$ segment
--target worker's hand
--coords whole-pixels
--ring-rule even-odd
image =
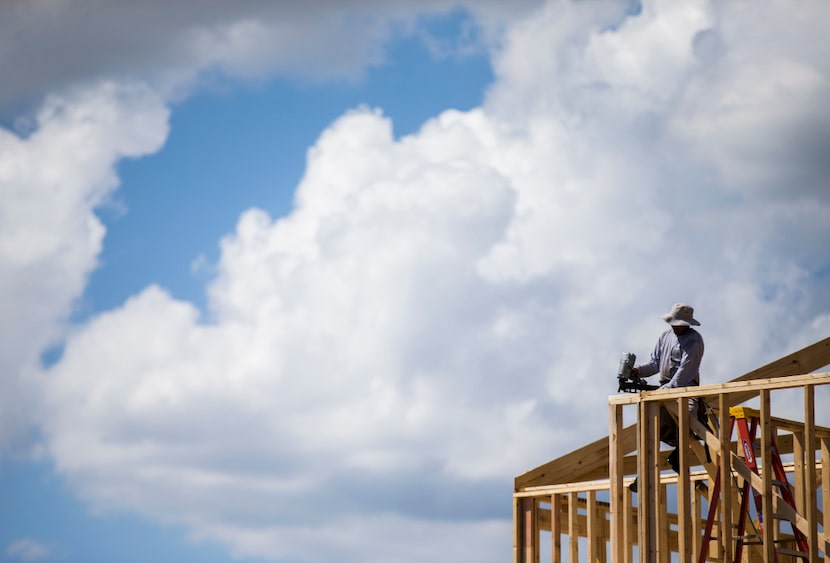
[[[639,372],[639,368],[637,367],[633,367],[631,370],[631,374],[633,378],[639,379],[640,377]]]

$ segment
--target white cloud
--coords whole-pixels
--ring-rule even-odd
[[[378,516],[355,519],[332,519],[324,524],[312,526],[302,525],[258,529],[225,527],[210,530],[210,537],[218,537],[235,546],[234,554],[239,556],[268,557],[281,556],[290,557],[307,551],[309,545],[317,545],[321,536],[334,539],[330,544],[319,546],[317,551],[321,560],[363,561],[367,563],[376,563],[392,561],[422,561],[439,559],[451,561],[472,560],[484,561],[509,559],[512,555],[510,543],[511,524],[502,520],[488,520],[453,525],[441,520],[427,521],[401,518],[393,514],[383,514]],[[458,541],[458,537],[475,538],[470,541]],[[375,549],[367,549],[367,545],[375,542]],[[378,545],[379,538],[387,539]]]
[[[696,63],[694,53],[694,38],[701,31],[707,29],[711,20],[709,3],[705,0],[674,2],[665,0],[644,3],[641,13],[637,17],[626,19],[619,27],[593,34],[585,50],[581,72],[584,84],[592,87],[607,88],[615,92],[616,102],[639,100],[641,104],[630,108],[635,111],[660,110],[684,85],[685,76]]]
[[[0,377],[5,391],[0,398],[0,452],[16,441],[26,429],[32,406],[32,374],[42,350],[58,341],[74,300],[81,296],[88,274],[94,269],[104,234],[104,228],[92,212],[118,185],[114,165],[120,158],[137,156],[157,149],[166,135],[167,111],[158,98],[144,87],[106,84],[97,89],[77,92],[67,97],[51,97],[37,115],[36,128],[26,138],[0,128],[0,295],[0,315],[4,318],[0,331]]]
[[[658,316],[679,300],[695,304],[707,340],[704,381],[728,379],[825,334],[830,304],[826,291],[830,203],[823,188],[824,160],[802,157],[784,139],[822,139],[828,133],[828,109],[812,101],[824,95],[829,71],[820,49],[801,39],[821,33],[821,18],[767,4],[722,8],[702,2],[655,2],[628,16],[622,3],[553,3],[513,26],[494,62],[498,78],[481,109],[444,112],[410,137],[394,140],[389,121],[375,110],[354,109],[329,126],[311,150],[292,214],[276,220],[259,210],[248,210],[225,240],[210,294],[210,318],[154,286],[73,331],[61,361],[44,375],[42,421],[54,462],[87,501],[100,509],[126,509],[188,525],[195,537],[220,538],[240,554],[280,557],[303,553],[310,561],[341,560],[456,560],[473,548],[485,562],[507,557],[510,477],[605,432],[617,358],[624,349],[646,355],[663,326]],[[83,188],[79,213],[87,229],[68,230],[59,240],[87,242],[70,284],[38,326],[54,326],[92,266],[102,234],[89,211],[114,184],[111,163],[120,156],[152,151],[164,134],[165,113],[154,97],[136,115],[152,115],[150,132],[122,145],[67,143],[97,164],[66,170]],[[257,47],[230,40],[223,60],[256,64]],[[101,131],[133,114],[117,112]],[[144,131],[140,121],[127,121],[126,131]],[[823,3],[803,3],[819,13]],[[795,21],[804,34],[788,33]]]
[[[37,561],[45,559],[49,557],[52,551],[50,547],[36,540],[29,538],[21,538],[10,543],[6,548],[5,553],[7,557],[14,560],[27,561]]]
[[[757,21],[741,21],[746,15],[742,9],[726,6],[717,27],[706,29],[706,41],[717,45],[716,55],[702,58],[708,63],[705,70],[693,76],[680,102],[680,108],[670,125],[678,136],[689,141],[688,149],[716,166],[724,181],[724,188],[746,193],[756,193],[761,190],[785,199],[802,194],[827,201],[829,192],[823,179],[828,171],[821,147],[826,145],[830,121],[824,102],[830,94],[828,55],[830,50],[820,38],[823,31],[814,23],[830,16],[830,6],[822,3],[808,3],[791,12],[786,5],[771,3]],[[775,24],[778,18],[791,24],[785,27]]]

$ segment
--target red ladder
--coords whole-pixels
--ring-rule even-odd
[[[757,410],[741,407],[731,407],[730,412],[730,423],[729,436],[731,441],[732,432],[736,424],[746,465],[754,474],[759,474],[754,448],[754,442],[758,426],[759,414]],[[776,487],[782,499],[795,511],[795,502],[773,435],[770,443],[772,467],[775,478],[772,483]],[[712,538],[712,529],[716,516],[721,484],[721,474],[718,470],[713,489],[698,563],[705,563],[710,542]],[[746,479],[743,483],[734,558],[735,563],[741,563],[749,504],[750,481]],[[808,562],[809,547],[806,537],[796,526],[794,522],[790,521],[799,552],[789,553]],[[752,494],[760,527],[763,535],[763,498],[761,492],[753,488]],[[777,551],[774,559],[777,561]]]

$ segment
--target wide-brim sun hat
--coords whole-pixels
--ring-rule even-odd
[[[677,303],[672,308],[671,312],[662,316],[663,320],[673,326],[700,326],[700,324],[694,317],[694,309],[689,304]]]

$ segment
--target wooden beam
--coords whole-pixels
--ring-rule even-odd
[[[804,489],[803,496],[805,504],[801,510],[806,516],[808,532],[806,533],[809,549],[809,561],[818,561],[818,527],[817,490],[815,463],[816,444],[814,432],[815,420],[815,404],[814,387],[810,385],[804,387],[805,444],[808,457],[806,461],[806,475],[803,475],[803,483]]]
[[[734,402],[731,397],[738,395],[744,395],[757,396],[760,390],[764,389],[768,391],[802,387],[806,385],[824,385],[830,383],[830,372],[820,372],[793,376],[713,384],[696,387],[687,387],[649,391],[635,395],[631,394],[616,395],[609,397],[609,405],[632,405],[644,402],[662,401],[684,397],[715,397],[725,393],[730,394],[730,403]],[[711,404],[713,411],[718,411],[717,405]]]
[[[821,465],[822,469],[821,473],[822,489],[823,519],[823,528],[827,536],[830,537],[830,439],[826,438],[821,438]],[[830,544],[825,540],[823,547],[825,563],[830,563]]]
[[[568,530],[569,538],[569,561],[574,562],[579,561],[578,542],[580,535],[579,519],[578,515],[577,492],[568,493],[568,522],[569,526]]]
[[[771,421],[774,426],[782,430],[800,434],[805,434],[805,423],[777,417],[771,417]],[[825,437],[830,437],[830,428],[823,426],[813,425],[813,435],[818,438]],[[787,453],[794,453],[794,449]],[[779,451],[781,451],[781,446],[779,443]]]
[[[691,536],[691,552],[693,556],[700,553],[703,531],[704,526],[703,526],[700,518],[702,506],[700,501],[702,496],[696,488],[692,489],[691,508],[692,521]],[[681,557],[681,561],[685,560]]]
[[[762,455],[762,463],[761,467],[765,469],[762,473],[762,493],[763,497],[762,504],[762,519],[764,523],[763,544],[763,563],[772,563],[776,560],[774,551],[775,547],[773,543],[775,522],[773,516],[772,472],[766,469],[772,467],[771,441],[774,430],[771,426],[770,417],[770,394],[769,390],[762,390],[761,394],[760,409],[760,423]]]
[[[830,364],[830,337],[824,339],[756,369],[746,373],[732,380],[733,382],[786,376],[810,373]]]
[[[608,476],[609,460],[609,438],[606,436],[594,442],[540,466],[516,477],[514,487],[517,492],[529,487],[568,483],[581,481],[586,474],[602,469],[605,475]],[[636,446],[637,434],[636,424],[624,428],[619,436],[619,447],[626,453],[634,450]]]
[[[567,484],[544,486],[529,488],[521,492],[514,493],[514,498],[535,498],[539,499],[547,497],[553,494],[559,494],[564,495],[570,492],[583,493],[589,491],[610,491],[610,482],[607,478],[595,481],[571,483]],[[709,472],[705,469],[690,471],[690,481],[707,481],[710,477]],[[660,473],[660,482],[667,485],[675,485],[679,482],[678,473]],[[786,473],[792,474],[794,470],[794,464],[790,462],[782,463]],[[664,460],[659,462],[659,466],[662,472],[670,468]],[[821,478],[821,464],[816,462],[817,479]],[[735,442],[731,442],[730,451],[735,452]],[[787,436],[777,436],[775,440],[782,440]],[[662,454],[666,454],[669,452],[663,449]],[[715,456],[715,465],[717,462],[717,456]],[[716,451],[721,451],[719,447]]]
[[[587,527],[586,533],[587,543],[587,560],[591,563],[599,563],[599,551],[600,553],[599,541],[602,536],[597,510],[596,491],[588,491],[586,494],[586,501],[587,507],[586,511]],[[601,551],[605,552],[605,547],[603,543]]]
[[[562,495],[554,493],[551,497],[551,509],[550,528],[552,536],[551,546],[552,550],[552,555],[551,559],[552,563],[562,563],[561,540],[561,536],[563,532],[561,515],[562,507]]]
[[[523,551],[524,556],[522,560],[523,563],[539,563],[539,533],[538,512],[539,504],[537,500],[532,498],[523,499],[524,517],[524,542]]]
[[[525,500],[520,498],[514,498],[513,505],[513,563],[523,563],[523,531],[524,515],[522,510]]]
[[[638,447],[638,454],[641,459],[638,475],[638,501],[640,518],[638,525],[641,536],[641,541],[639,545],[641,561],[648,563],[656,563],[658,554],[658,511],[660,479],[659,457],[656,453],[659,449],[659,404],[642,402],[640,406],[640,427]]]
[[[732,425],[728,423],[727,418],[722,416],[720,427],[720,443],[719,458],[721,462],[720,467],[721,529],[721,549],[726,560],[732,559],[733,550],[732,502],[732,484],[730,466],[727,462],[730,458],[731,451],[730,447],[731,441]],[[728,414],[728,395],[720,395],[719,400],[719,412]],[[764,514],[764,523],[769,522]]]
[[[810,373],[830,364],[830,337],[824,339],[756,369],[732,380],[734,382],[783,377]],[[758,392],[734,393],[730,398],[731,407],[758,396]]]
[[[691,563],[691,548],[689,508],[690,487],[689,470],[690,466],[689,453],[689,443],[691,438],[689,430],[689,421],[688,398],[677,399],[678,423],[678,451],[679,455],[678,464],[677,506],[678,524],[678,554],[680,563]]]
[[[625,515],[623,506],[625,490],[623,483],[624,471],[624,454],[620,445],[619,438],[623,425],[623,414],[622,407],[611,405],[610,410],[609,479],[610,488],[609,497],[610,504],[611,548],[611,561],[622,562],[625,545],[623,540]]]
[[[637,517],[636,514],[636,508],[633,507],[633,494],[627,487],[624,492],[624,512],[623,535],[623,554],[622,558],[618,559],[612,557],[612,561],[622,563],[633,563],[633,550],[631,546],[637,543],[636,528]]]

